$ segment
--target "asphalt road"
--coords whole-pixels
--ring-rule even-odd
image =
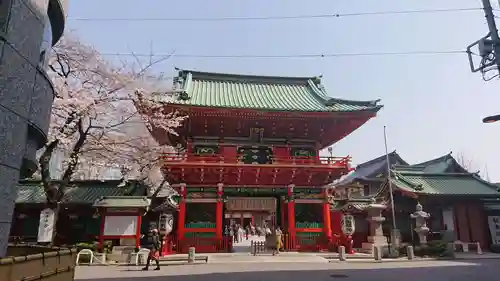
[[[174,281],[297,281],[311,280],[318,281],[332,281],[336,280],[355,281],[408,281],[465,281],[476,280],[487,281],[500,280],[500,260],[496,259],[489,260],[453,261],[425,261],[403,262],[369,263],[352,262],[348,263],[274,263],[270,262],[258,263],[242,263],[182,265],[165,266],[159,271],[141,271],[139,267],[114,266],[104,266],[82,267],[77,268],[75,276],[77,280],[100,281],[110,281],[114,279],[122,281],[159,281],[163,280]]]

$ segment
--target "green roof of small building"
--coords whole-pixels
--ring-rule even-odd
[[[457,160],[452,156],[452,152],[451,152],[443,156],[417,164],[411,165],[415,170],[419,170],[423,172],[434,173],[469,173],[469,171],[459,164]]]
[[[152,202],[145,196],[105,196],[107,197],[102,197],[97,200],[93,205],[95,207],[124,208],[122,207],[139,208],[148,208]]]
[[[125,186],[121,186],[121,181],[113,180],[104,181],[92,180],[86,181],[74,181],[70,183],[62,200],[63,203],[84,204],[93,204],[95,201],[104,196],[142,196],[147,194],[147,188],[133,181],[128,182]],[[16,204],[29,204],[46,203],[46,198],[41,181],[21,181],[17,187],[17,193]]]
[[[271,111],[331,112],[348,112],[367,111],[376,112],[383,107],[377,104],[379,100],[373,101],[357,101],[338,99],[328,96],[321,82],[319,77],[277,77],[211,73],[185,70],[181,70],[176,80],[181,87],[175,91],[174,101],[168,100],[168,103],[205,107],[251,109]],[[162,102],[162,96],[156,97]]]
[[[404,166],[394,167],[391,179],[391,183],[400,189],[419,194],[434,195],[478,196],[495,197],[500,196],[500,194],[496,185],[493,184],[481,179],[477,174],[467,173],[428,173],[420,171],[417,171],[411,167]]]

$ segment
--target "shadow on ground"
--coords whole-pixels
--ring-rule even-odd
[[[151,271],[143,272],[138,269],[114,268],[116,274],[111,274],[109,278],[84,278],[80,280],[105,281],[119,280],[124,281],[158,281],[162,280],[175,281],[302,281],[344,280],[349,281],[355,280],[384,281],[399,281],[403,279],[407,281],[433,281],[437,280],[444,281],[497,280],[500,275],[500,267],[497,261],[475,261],[473,262],[454,262],[438,266],[430,262],[419,267],[409,267],[413,265],[379,264],[359,264],[341,265],[329,264],[330,268],[325,268],[316,264],[293,264],[283,265],[270,263],[259,265],[228,264],[215,267],[211,265],[165,267],[160,271]],[[220,271],[213,273],[209,273],[205,271]],[[235,272],[220,272],[225,270]],[[338,268],[343,266],[348,268]]]

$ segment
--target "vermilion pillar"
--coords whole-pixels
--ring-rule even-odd
[[[217,191],[216,212],[216,237],[220,239],[222,239],[223,231],[223,197],[222,199],[223,191],[223,185],[224,184],[220,183],[217,186]]]
[[[186,184],[181,184],[180,187],[180,200],[179,205],[178,226],[178,240],[182,240],[184,238],[184,234],[186,211],[186,196],[187,192],[186,188]]]
[[[136,235],[136,239],[135,243],[136,245],[136,249],[140,249],[140,242],[141,234],[142,218],[142,214],[139,214],[137,218]]]
[[[327,238],[329,242],[332,241],[331,219],[330,212],[330,208],[328,200],[328,189],[324,187],[324,193],[325,199],[324,197],[324,202],[322,205],[323,210],[324,232],[325,237]]]
[[[295,225],[295,204],[293,196],[293,193],[294,185],[289,185],[288,188],[288,205],[287,203],[288,211],[288,230],[290,237],[291,241],[295,241],[296,232]]]
[[[284,229],[285,225],[285,208],[286,204],[283,196],[280,201],[280,225],[281,229]],[[252,218],[252,222],[253,224],[253,220]]]
[[[98,248],[99,250],[103,250],[104,242],[104,238],[105,222],[106,216],[104,212],[104,210],[100,210],[101,214],[100,215],[101,219],[100,224],[100,232]]]

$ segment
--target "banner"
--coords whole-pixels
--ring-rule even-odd
[[[39,226],[38,233],[38,237],[37,241],[41,243],[48,243],[52,241],[53,231],[54,233],[55,214],[54,210],[48,208],[41,211],[40,216]]]
[[[488,216],[488,223],[492,240],[492,244],[500,244],[500,216]]]

